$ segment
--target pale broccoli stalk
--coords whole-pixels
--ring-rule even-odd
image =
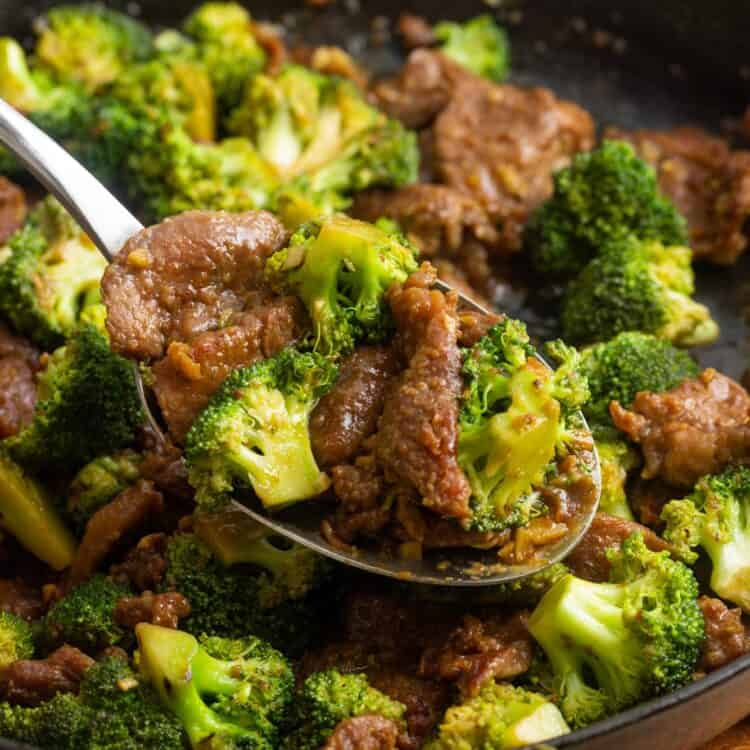
[[[626,484],[629,472],[638,466],[640,462],[640,458],[636,450],[624,440],[611,439],[613,440],[597,440],[596,445],[600,462],[601,480],[602,485],[599,509],[603,512],[629,520],[634,520],[633,514],[628,502],[626,491]]]

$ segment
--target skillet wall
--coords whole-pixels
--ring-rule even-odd
[[[726,117],[739,117],[750,99],[750,0],[547,0],[497,0],[499,17],[508,25],[512,37],[514,80],[522,84],[544,84],[587,107],[600,122],[632,126],[667,126],[690,121],[718,131]],[[662,750],[691,750],[750,713],[750,655],[674,694],[645,705],[555,743],[558,747],[598,750],[608,748],[658,748]],[[393,19],[405,8],[432,18],[466,16],[486,11],[491,3],[478,0],[342,0],[326,11],[300,11],[300,0],[244,0],[257,18],[278,20],[283,13],[308,42],[336,42],[365,58],[374,69],[384,73],[399,63],[395,46],[367,46],[372,20],[378,15]],[[745,317],[750,297],[750,257],[731,270],[698,269],[699,298],[709,303],[722,328],[721,341],[699,355],[704,365],[712,365],[738,378],[750,363]],[[172,25],[189,12],[198,0],[145,0],[130,3],[114,0],[105,4],[135,12],[151,24]],[[0,0],[0,33],[28,39],[31,21],[53,1]],[[542,312],[525,308],[522,300],[514,300],[509,309],[523,315],[541,335],[549,325]],[[0,740],[0,750],[12,750],[22,746]]]

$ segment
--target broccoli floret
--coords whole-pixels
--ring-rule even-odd
[[[675,690],[690,681],[704,637],[704,620],[697,603],[698,585],[691,570],[681,563],[671,559],[668,552],[655,553],[647,549],[641,534],[633,534],[617,549],[608,553],[612,566],[609,583],[594,583],[569,575],[560,580],[544,597],[530,617],[529,630],[546,654],[554,674],[555,688],[563,714],[572,727],[579,728],[654,696]]]
[[[9,665],[18,660],[31,658],[34,653],[34,631],[29,623],[17,616],[8,612],[0,611],[0,672]]]
[[[669,341],[636,331],[621,333],[611,340],[589,347],[582,352],[581,369],[589,384],[590,398],[583,406],[583,411],[590,424],[606,427],[612,426],[608,405],[615,400],[628,409],[639,391],[660,392],[669,390],[687,379],[697,376],[699,367],[689,354],[674,347]]]
[[[61,570],[69,566],[74,558],[76,546],[75,540],[61,521],[51,497],[40,483],[30,477],[2,451],[0,451],[0,522],[0,526],[11,534],[30,552],[56,570]]]
[[[17,329],[48,350],[62,343],[77,325],[87,297],[98,288],[106,265],[106,260],[70,216],[54,198],[49,197],[31,212],[23,227],[10,238],[7,246],[0,250],[0,310]]]
[[[78,472],[71,483],[68,493],[66,515],[73,523],[77,530],[82,531],[90,517],[97,511],[134,483],[140,477],[139,468],[142,456],[131,450],[126,450],[107,456],[100,456],[89,463]]]
[[[36,21],[36,29],[39,35],[36,47],[36,58],[60,80],[71,80],[82,84],[89,90],[94,91],[113,81],[132,63],[146,59],[153,54],[153,38],[145,26],[129,16],[96,4],[62,5],[50,10]]]
[[[639,465],[640,457],[635,449],[625,440],[611,439],[596,439],[596,445],[600,463],[601,481],[601,491],[599,509],[603,512],[629,520],[635,520],[629,505],[626,492],[626,484],[629,473]]]
[[[642,241],[631,237],[608,244],[567,288],[563,300],[561,319],[564,338],[577,344],[587,344],[610,339],[625,331],[639,331],[667,339],[681,348],[710,344],[718,337],[719,329],[707,307],[693,300],[694,278],[691,266],[692,251],[685,247],[667,247],[655,241]]]
[[[140,683],[125,661],[117,658],[108,658],[93,665],[85,674],[78,697],[69,693],[61,693],[37,707],[12,706],[6,703],[0,703],[0,737],[28,743],[46,750],[165,750],[184,750],[184,736],[179,721],[160,706],[156,694],[149,686]]]
[[[490,681],[484,685],[479,694],[463,703],[449,708],[437,729],[437,736],[426,744],[426,750],[504,750],[542,743],[546,740],[571,732],[558,708],[547,698],[537,693],[506,684]]]
[[[160,54],[156,59],[130,67],[118,77],[110,93],[118,102],[136,112],[142,113],[144,117],[159,118],[161,109],[169,111],[184,128],[188,135],[195,141],[201,143],[210,143],[215,140],[216,132],[215,99],[212,84],[205,67],[189,53],[175,54]]]
[[[664,536],[687,562],[692,563],[697,557],[693,549],[700,546],[709,557],[712,567],[710,586],[718,595],[750,611],[750,483],[750,467],[738,466],[728,468],[719,474],[705,477],[698,481],[692,493],[682,500],[673,500],[662,510],[662,518],[666,523]]]
[[[289,600],[298,600],[324,582],[330,569],[330,561],[306,547],[275,536],[265,527],[255,521],[241,510],[231,508],[222,512],[196,515],[194,519],[195,534],[208,546],[221,564],[228,567],[240,564],[249,564],[261,570],[257,578],[258,588],[258,600],[262,609],[269,609]]]
[[[206,506],[220,506],[230,499],[235,488],[251,487],[266,508],[277,508],[320,495],[330,486],[330,480],[318,467],[312,452],[308,423],[310,414],[323,394],[330,388],[338,374],[336,366],[316,353],[303,354],[289,348],[274,357],[234,371],[225,381],[192,426],[186,441],[186,457],[190,482],[195,489],[197,502]]]
[[[659,193],[654,169],[637,157],[628,143],[606,140],[597,150],[576,155],[571,166],[556,173],[553,197],[539,208],[531,218],[527,232],[527,243],[532,249],[535,266],[543,272],[576,273],[608,243],[621,241],[630,234],[644,240],[655,240],[667,245],[687,245],[687,225],[669,200]]]
[[[299,656],[312,641],[317,633],[316,627],[326,607],[326,597],[321,595],[321,584],[327,581],[327,565],[321,561],[316,567],[309,560],[297,569],[310,577],[298,580],[294,589],[284,586],[286,569],[277,563],[273,567],[265,560],[260,559],[267,543],[262,539],[249,541],[244,556],[257,558],[250,564],[224,565],[217,556],[226,553],[227,545],[216,543],[216,535],[206,534],[205,526],[199,521],[197,527],[210,541],[217,553],[194,534],[179,534],[170,539],[167,550],[167,568],[162,589],[181,592],[190,603],[191,613],[181,624],[182,629],[196,635],[207,634],[237,639],[252,633],[293,656]],[[305,555],[296,547],[295,557],[290,556],[281,561],[286,563],[304,560]],[[287,597],[282,601],[280,595],[283,591]]]
[[[314,348],[325,354],[345,354],[359,341],[381,341],[392,331],[390,314],[384,295],[393,284],[401,283],[418,268],[413,250],[402,243],[403,238],[386,232],[374,225],[338,215],[327,219],[305,225],[291,238],[289,247],[274,254],[267,262],[266,275],[276,289],[298,295],[305,304],[313,323]]]
[[[498,82],[504,81],[508,76],[510,64],[510,48],[506,32],[499,27],[492,16],[486,14],[474,18],[464,23],[448,22],[441,22],[435,25],[433,32],[440,45],[441,52],[471,72]]]
[[[247,81],[265,67],[266,55],[255,36],[253,23],[250,14],[240,4],[234,3],[209,2],[202,5],[189,16],[184,25],[185,32],[196,41],[199,58],[207,68],[216,92],[221,112],[228,112],[240,102]]]
[[[342,674],[334,669],[311,674],[305,681],[295,699],[295,709],[293,719],[295,729],[286,737],[282,746],[286,750],[316,750],[323,747],[338,723],[346,719],[366,714],[378,715],[402,724],[405,711],[403,704],[390,698],[371,686],[364,674]]]
[[[107,647],[117,645],[128,645],[130,631],[117,624],[113,618],[113,611],[119,599],[131,595],[128,588],[113,581],[98,573],[87,581],[70,590],[63,598],[53,604],[42,621],[40,631],[41,643],[48,649],[67,643],[90,653],[95,654]]]
[[[272,205],[292,228],[308,220],[348,207],[352,193],[374,186],[395,187],[417,180],[418,152],[414,135],[367,103],[362,94],[350,81],[323,75],[298,65],[289,65],[275,78],[264,75],[254,77],[241,104],[232,114],[228,122],[231,132],[249,138],[263,158],[275,167],[284,183],[273,198]]]
[[[2,445],[18,463],[34,472],[55,471],[63,475],[72,473],[103,452],[115,451],[130,443],[142,421],[142,410],[135,383],[135,375],[131,364],[111,351],[107,340],[92,326],[82,326],[69,340],[66,345],[50,355],[46,368],[38,377],[38,399],[32,422],[18,434],[5,440]]]
[[[494,326],[474,347],[464,353],[464,391],[459,419],[458,460],[472,487],[470,528],[482,531],[494,531],[525,525],[533,518],[546,512],[546,507],[534,487],[542,483],[559,446],[564,443],[567,430],[566,417],[587,395],[585,383],[575,380],[575,363],[578,354],[558,346],[558,353],[569,360],[554,373],[535,357],[524,324],[507,318]]]
[[[202,638],[200,642],[188,633],[141,622],[136,628],[139,671],[154,687],[164,706],[179,718],[193,748],[210,746],[222,750],[246,749],[269,750],[277,746],[280,725],[285,721],[293,696],[294,676],[291,667],[283,655],[261,640],[252,637],[239,640],[216,638]]]

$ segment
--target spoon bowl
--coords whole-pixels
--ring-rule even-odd
[[[272,515],[263,510],[254,498],[234,501],[235,507],[275,533],[337,561],[372,573],[414,583],[448,586],[488,586],[523,578],[565,557],[577,544],[588,528],[597,509],[601,486],[598,456],[593,449],[591,474],[595,489],[593,501],[577,515],[564,536],[557,542],[543,547],[541,558],[536,558],[532,564],[505,565],[499,563],[496,550],[485,551],[468,547],[449,550],[436,550],[414,559],[385,553],[365,546],[350,549],[334,546],[321,535],[321,525],[331,512],[331,504],[324,501],[307,501]],[[87,233],[105,257],[111,261],[130,237],[143,229],[143,225],[91,174],[69,154],[26,118],[0,98],[0,141],[60,202]],[[150,407],[139,368],[134,364],[139,395],[149,425],[162,442],[166,439]],[[487,310],[467,296],[441,281],[436,281],[436,288],[445,292],[456,291],[462,306],[487,315]]]

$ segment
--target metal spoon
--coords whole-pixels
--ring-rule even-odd
[[[544,548],[544,559],[531,565],[499,566],[496,554],[470,548],[429,553],[421,559],[386,558],[382,553],[362,547],[352,552],[332,546],[320,533],[321,522],[331,513],[332,506],[325,502],[305,502],[270,517],[252,497],[235,503],[235,507],[281,536],[299,543],[340,562],[377,574],[417,583],[460,586],[483,586],[497,584],[521,578],[565,557],[577,544],[593,518],[600,493],[599,461],[594,452],[593,476],[596,486],[596,501],[575,523],[560,541]],[[143,225],[92,175],[69,154],[26,118],[0,99],[0,140],[33,175],[57,198],[87,233],[105,257],[111,261],[130,237],[143,229]],[[164,439],[159,423],[151,411],[139,369],[134,365],[139,394],[148,422],[157,435]],[[458,291],[459,299],[466,308],[485,314],[489,311]],[[443,291],[454,291],[450,285],[438,280],[436,287]]]

